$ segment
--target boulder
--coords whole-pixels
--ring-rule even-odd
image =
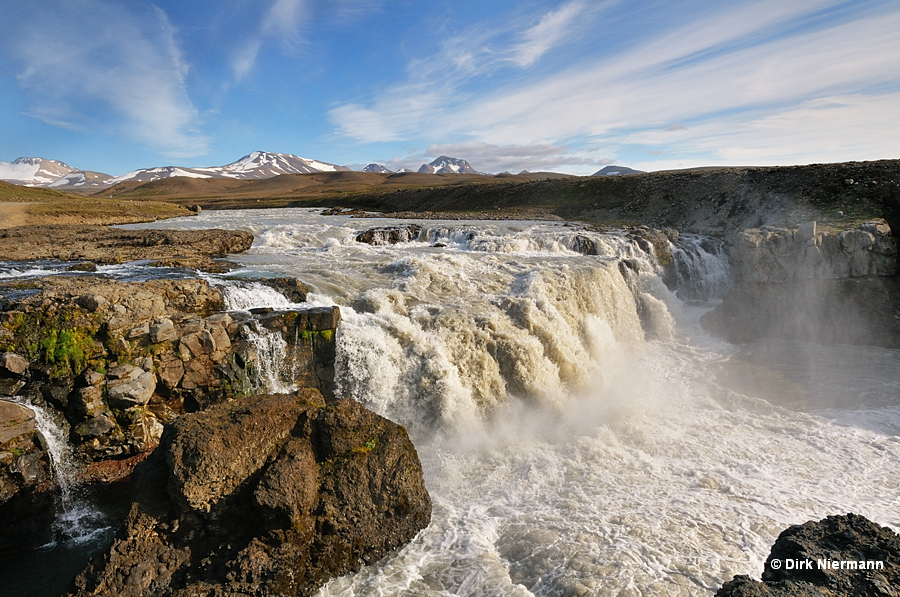
[[[305,302],[310,289],[301,281],[294,277],[277,277],[273,278],[259,279],[260,282],[277,290],[283,294],[289,300],[294,303],[300,303]]]
[[[91,312],[95,312],[108,305],[107,299],[101,295],[97,294],[87,294],[80,297],[76,301],[78,305]]]
[[[9,352],[0,354],[0,370],[12,375],[23,376],[27,373],[29,366],[28,360],[17,354]]]
[[[145,322],[140,325],[130,329],[126,335],[127,339],[131,340],[140,339],[150,334],[150,329],[149,324]]]
[[[157,381],[154,373],[130,366],[123,366],[110,371],[110,378],[107,383],[108,400],[111,406],[121,408],[128,408],[138,405],[146,404],[154,393]],[[130,367],[129,372],[118,379],[113,377],[113,370]]]
[[[0,378],[0,396],[13,397],[17,395],[19,391],[24,387],[26,383],[24,380],[15,378]]]
[[[152,343],[157,343],[176,340],[178,336],[173,323],[170,319],[161,319],[148,329],[149,331]]]
[[[598,249],[595,241],[583,235],[576,235],[573,240],[572,250],[585,255],[598,255]]]
[[[724,584],[715,595],[718,597],[858,596],[877,597],[895,597],[900,591],[900,537],[890,529],[878,525],[861,516],[850,513],[792,526],[781,533],[775,543],[765,564],[761,582],[740,574]]]
[[[72,596],[112,594],[128,597],[142,595],[310,595],[328,579],[357,570],[362,564],[373,563],[412,538],[430,522],[431,503],[423,482],[421,465],[404,429],[347,399],[326,408],[322,396],[312,389],[293,395],[255,396],[179,417],[166,433],[159,448],[134,471],[134,502],[125,527],[107,552],[94,559],[75,581]]]
[[[108,415],[101,414],[86,420],[74,427],[74,434],[82,440],[101,437],[105,435],[117,427],[115,423]]]
[[[26,407],[10,401],[4,400],[0,400],[0,445],[4,444],[17,438],[34,432],[35,428],[35,417],[33,411]]]

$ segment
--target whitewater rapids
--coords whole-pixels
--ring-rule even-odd
[[[312,286],[311,303],[342,306],[336,365],[338,390],[407,427],[418,449],[434,504],[433,523],[402,550],[353,576],[332,580],[319,596],[382,595],[709,595],[736,573],[758,577],[772,542],[786,526],[850,511],[900,530],[900,351],[867,347],[822,347],[786,342],[736,347],[705,336],[697,322],[709,304],[685,303],[662,283],[655,260],[624,234],[600,234],[552,222],[426,222],[417,241],[391,246],[368,246],[354,240],[367,227],[406,223],[319,215],[309,209],[206,212],[195,218],[152,223],[146,227],[243,227],[257,236],[252,250],[231,258],[242,266],[237,275],[293,275]],[[728,272],[722,254],[706,253],[695,238],[675,249],[689,252],[693,272],[678,272],[683,296],[714,295],[724,287]],[[244,308],[284,301],[249,286],[239,298]],[[579,234],[596,242],[600,256],[576,254]]]

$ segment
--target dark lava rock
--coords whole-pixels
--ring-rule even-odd
[[[309,595],[331,577],[350,573],[409,541],[430,522],[431,507],[416,452],[403,428],[346,399],[326,407],[320,393],[307,389],[295,395],[256,396],[177,418],[152,456],[136,468],[133,479],[135,500],[123,531],[105,554],[95,559],[73,584],[72,595],[168,596],[205,595]]]
[[[900,537],[890,529],[880,526],[861,516],[850,513],[842,516],[830,516],[818,522],[813,521],[789,527],[777,539],[765,564],[761,583],[743,575],[736,576],[716,592],[717,597],[855,596],[864,597],[895,597],[900,594]],[[875,569],[868,569],[867,562]]]
[[[598,249],[595,241],[583,235],[575,235],[572,250],[585,255],[598,255]]]
[[[395,244],[403,242],[415,241],[423,229],[419,224],[406,224],[395,226],[371,228],[357,235],[356,241],[372,245],[378,245]]]

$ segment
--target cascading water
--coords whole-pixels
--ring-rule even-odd
[[[731,283],[730,268],[723,244],[720,240],[691,234],[683,234],[671,246],[674,262],[674,285],[680,298],[687,301],[691,300],[704,301],[721,298]]]
[[[287,354],[287,343],[279,332],[275,332],[256,326],[258,329],[245,328],[247,340],[253,345],[256,356],[256,370],[255,383],[260,389],[270,393],[288,393],[296,390],[296,384],[284,381],[294,378]]]
[[[255,379],[251,380],[260,390],[272,393],[288,393],[296,390],[296,385],[291,380],[296,378],[293,369],[293,364],[287,355],[287,343],[280,333],[266,329],[251,320],[244,329],[245,338],[253,347],[255,354]],[[264,284],[253,281],[226,280],[211,277],[206,278],[221,290],[227,311],[247,311],[251,309],[264,307],[285,309],[303,307],[292,302],[276,290]]]
[[[109,527],[102,514],[93,507],[92,503],[79,493],[76,483],[78,468],[68,440],[68,435],[64,421],[59,420],[47,410],[27,399],[20,398],[16,401],[34,412],[36,430],[40,433],[47,453],[54,482],[59,489],[60,500],[59,509],[52,527],[55,537],[47,546],[54,546],[59,540],[76,544],[89,542],[108,531]]]
[[[623,235],[603,234],[542,222],[424,222],[416,242],[371,247],[354,241],[361,230],[399,222],[319,216],[307,209],[204,213],[197,218],[161,223],[169,227],[246,226],[257,236],[255,247],[238,259],[247,275],[296,275],[315,290],[309,301],[341,305],[343,319],[337,335],[338,390],[407,425],[416,445],[434,503],[433,523],[401,551],[357,574],[329,582],[319,596],[352,595],[709,595],[734,574],[758,575],[773,540],[786,526],[849,510],[900,529],[895,489],[900,483],[900,379],[900,351],[856,347],[822,352],[797,343],[775,352],[756,346],[741,349],[704,336],[697,323],[704,301],[717,298],[728,284],[723,254],[711,240],[684,236],[674,249],[681,300],[664,286],[655,260]],[[841,362],[840,384],[818,383]],[[808,401],[785,400],[803,390]],[[827,402],[811,399],[827,390]]]

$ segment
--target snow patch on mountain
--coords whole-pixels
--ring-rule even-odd
[[[79,170],[71,172],[49,184],[46,187],[63,190],[70,188],[104,188],[110,186],[110,181],[114,178],[109,175],[96,172]]]
[[[17,184],[29,186],[46,186],[77,169],[57,160],[49,160],[42,158],[35,158],[21,157],[12,162],[0,162],[0,179]]]

